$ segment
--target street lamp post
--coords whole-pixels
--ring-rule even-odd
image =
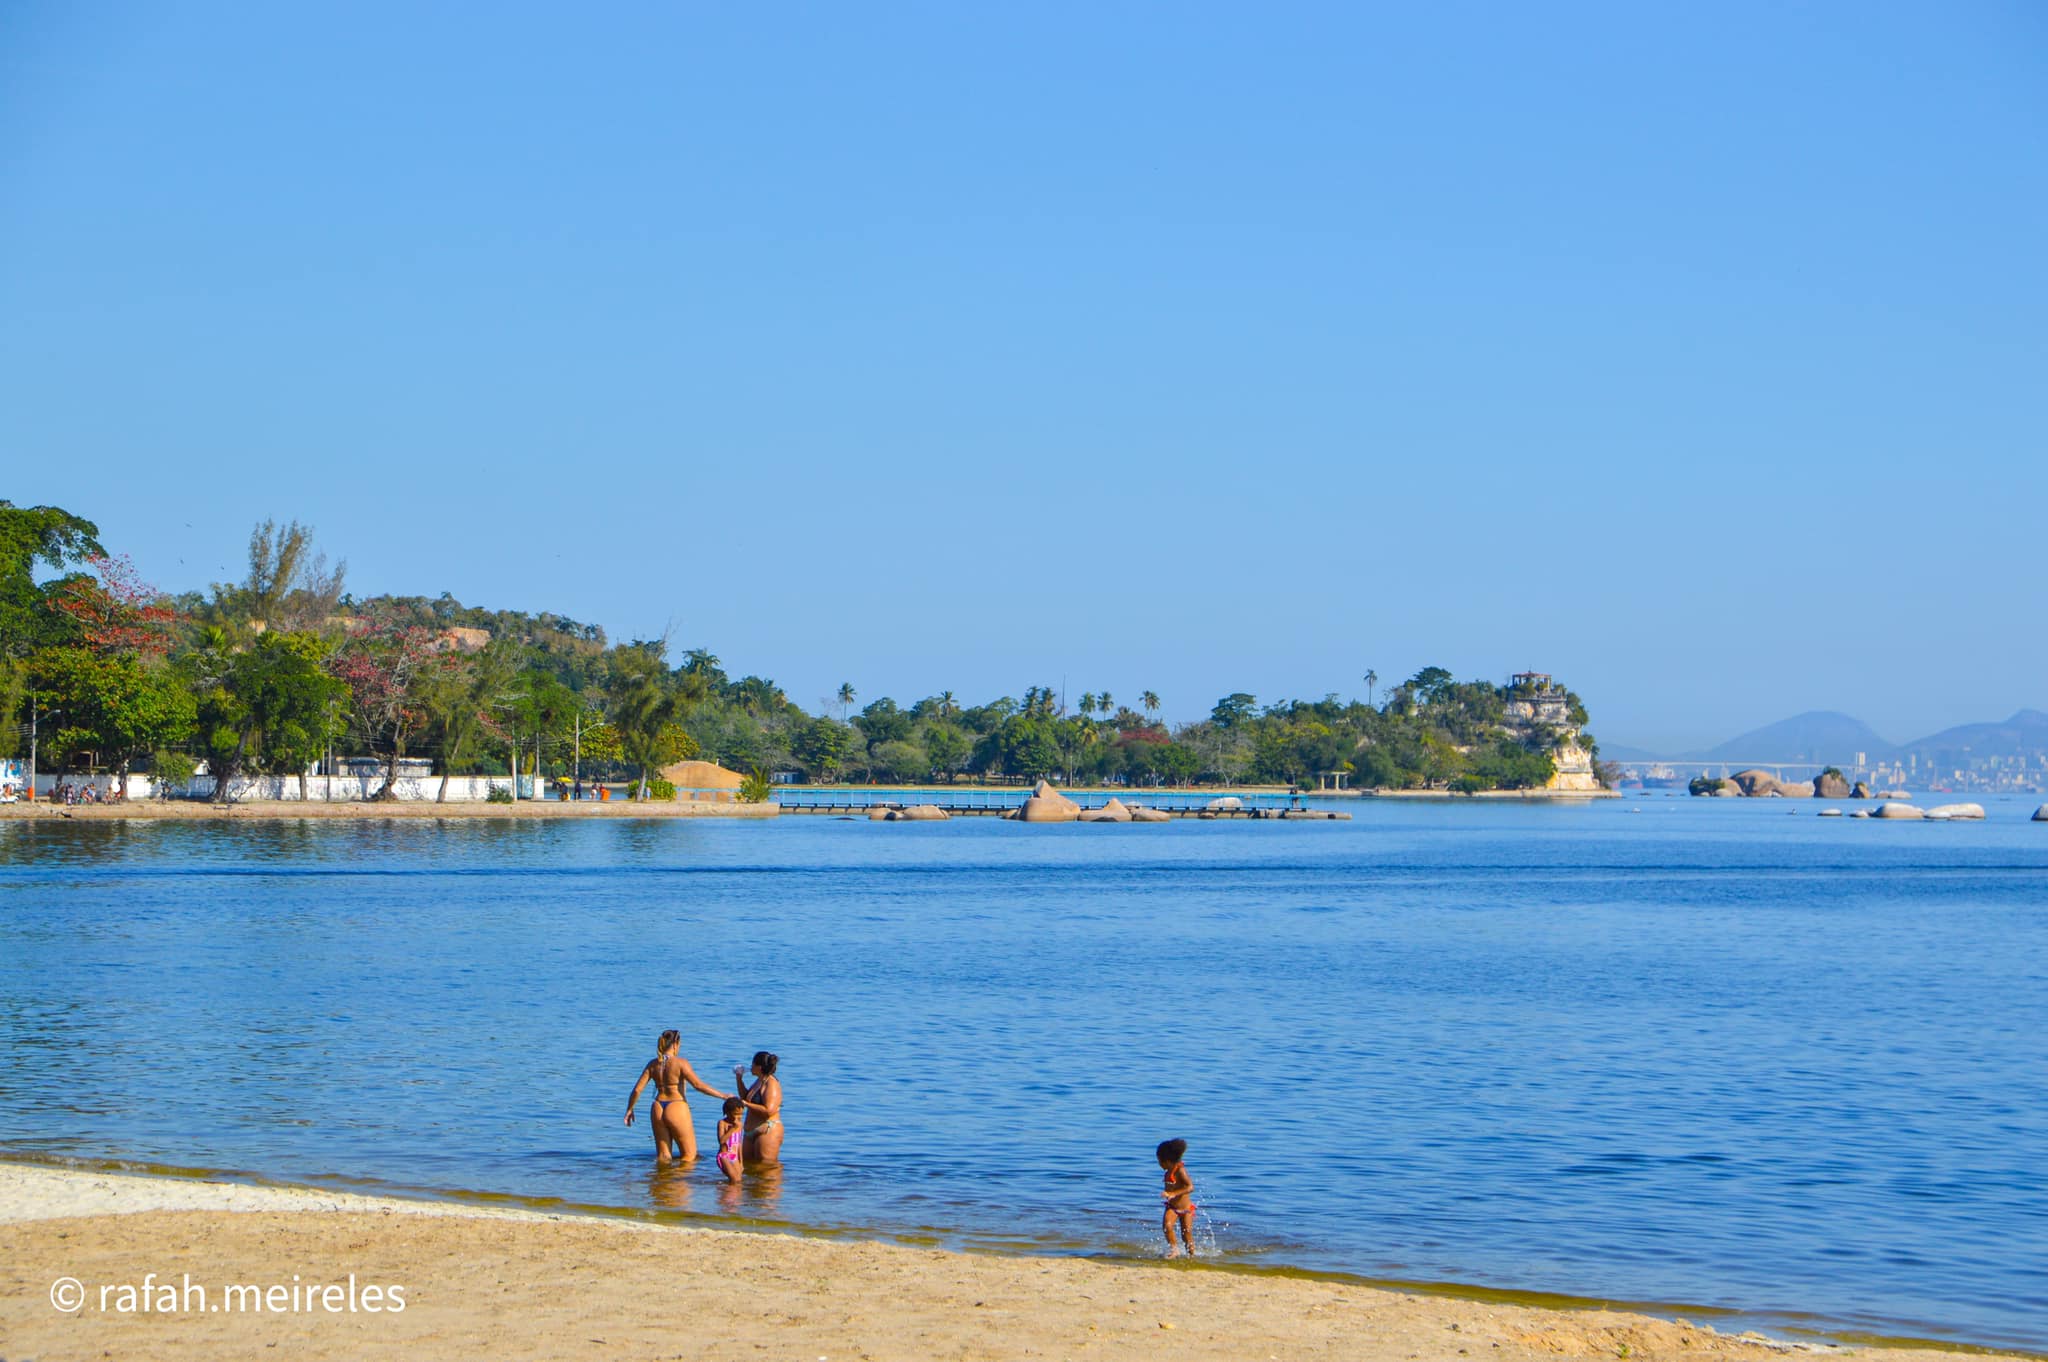
[[[38,765],[38,726],[39,712],[36,706],[36,698],[31,694],[30,698],[31,720],[31,746],[27,781],[29,802],[34,803],[36,796],[36,780]],[[61,714],[61,710],[46,711],[52,715]]]

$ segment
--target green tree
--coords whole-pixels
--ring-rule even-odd
[[[809,775],[816,779],[828,782],[836,778],[842,769],[853,739],[853,731],[843,724],[827,717],[820,717],[805,725],[796,739],[793,754]]]
[[[326,648],[311,635],[265,632],[241,649],[227,646],[225,632],[212,625],[203,631],[191,669],[197,688],[199,742],[215,781],[214,802],[231,802],[233,783],[251,769],[269,774],[297,773],[304,798],[304,771],[338,732],[349,689],[325,668]]]
[[[930,773],[931,763],[924,749],[913,741],[898,739],[881,742],[872,751],[872,770],[882,780],[900,782],[920,780]]]
[[[680,724],[694,701],[703,695],[706,671],[682,672],[671,678],[661,663],[663,644],[642,641],[614,650],[612,661],[614,681],[607,719],[617,731],[626,761],[638,767],[640,775],[636,799],[647,799],[649,781],[655,769],[694,754],[697,746]]]
[[[102,655],[82,646],[43,650],[31,660],[31,681],[60,714],[59,726],[50,734],[49,747],[61,762],[89,754],[97,765],[119,773],[121,794],[125,799],[131,763],[159,749],[177,747],[190,740],[196,723],[196,703],[186,680],[160,659],[126,652]]]
[[[468,763],[481,738],[486,736],[485,716],[509,695],[520,656],[516,647],[497,640],[476,654],[452,659],[436,671],[423,686],[421,698],[437,740],[441,778],[435,801],[445,803],[453,773]],[[591,733],[585,732],[585,748],[590,746]]]
[[[1229,730],[1242,726],[1253,714],[1256,703],[1255,696],[1239,691],[1219,700],[1212,710],[1210,722],[1220,729]]]
[[[923,732],[923,745],[933,770],[950,784],[972,752],[972,743],[966,734],[956,725],[945,722],[934,722],[927,725]]]
[[[1028,778],[1051,776],[1059,771],[1063,758],[1055,720],[1040,714],[1019,715],[1006,723],[1001,731],[1002,768],[1006,774]]]
[[[294,520],[283,526],[268,518],[253,529],[248,546],[248,571],[242,583],[230,585],[216,584],[207,614],[213,623],[255,627],[255,631],[321,632],[336,615],[345,593],[346,563],[338,562],[329,570],[325,555],[315,550],[312,529]]]
[[[20,507],[0,499],[0,658],[18,659],[39,646],[50,646],[58,641],[59,623],[48,606],[47,594],[33,580],[36,563],[58,571],[105,557],[95,523],[53,506]]]

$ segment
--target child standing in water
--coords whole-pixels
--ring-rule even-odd
[[[1156,1150],[1158,1164],[1165,1172],[1162,1196],[1164,1203],[1162,1228],[1168,1247],[1168,1257],[1194,1256],[1192,1233],[1198,1206],[1192,1201],[1193,1185],[1183,1161],[1188,1146],[1185,1139],[1171,1139],[1160,1144]],[[1179,1228],[1180,1244],[1175,1243],[1175,1225]]]
[[[737,1183],[741,1178],[743,1125],[747,1105],[737,1096],[724,1100],[718,1131],[719,1144],[716,1164],[729,1181]]]

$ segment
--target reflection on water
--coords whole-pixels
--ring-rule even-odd
[[[1203,1251],[1237,1261],[1785,1312],[1810,1309],[1841,1326],[2048,1347],[2039,1264],[2048,1254],[2048,836],[1997,801],[1986,824],[1913,826],[1794,817],[1762,804],[1674,799],[1571,808],[1358,804],[1355,822],[1028,828],[1006,823],[362,822],[0,822],[0,1148],[244,1169],[285,1179],[487,1191],[649,1212],[888,1231],[917,1241],[1149,1256],[1159,1245],[1156,1142],[1188,1137]],[[715,1085],[762,1047],[779,1052],[792,1132],[785,1165],[727,1185],[711,1158],[717,1104],[699,1104],[697,1165],[656,1170],[645,1125],[621,1126],[618,1101],[668,1026]],[[102,1070],[114,1055],[148,1057],[149,1120]]]
[[[696,1183],[694,1176],[696,1160],[655,1164],[647,1177],[648,1203],[662,1209],[687,1212],[691,1210]]]

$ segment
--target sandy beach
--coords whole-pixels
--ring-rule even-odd
[[[0,1356],[34,1359],[288,1357],[304,1362],[359,1358],[1086,1358],[1345,1359],[1770,1358],[1812,1352],[1928,1362],[1964,1353],[1783,1343],[1620,1311],[1551,1309],[1176,1265],[970,1255],[875,1243],[657,1225],[295,1189],[0,1163]],[[251,1309],[245,1287],[258,1287],[267,1308]]]

